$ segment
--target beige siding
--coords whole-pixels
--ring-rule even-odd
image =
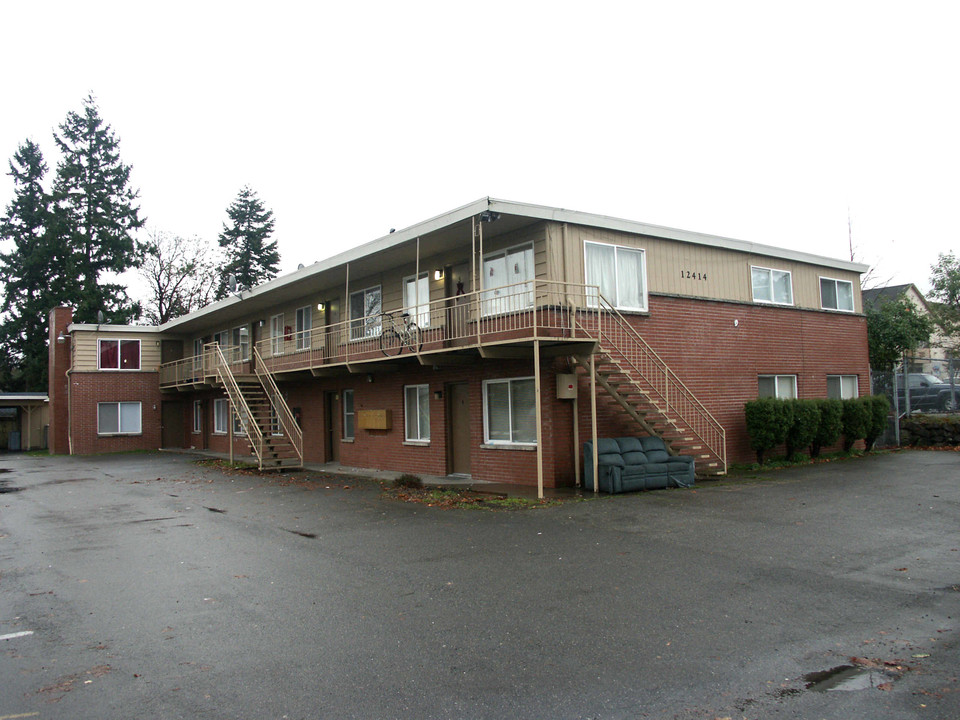
[[[141,355],[140,360],[140,371],[156,371],[161,362],[160,335],[156,333],[145,333],[141,334],[128,332],[90,331],[83,331],[75,330],[72,335],[73,369],[77,371],[98,371],[98,339],[140,340]]]
[[[820,309],[819,278],[823,277],[852,282],[855,312],[862,312],[858,273],[721,248],[586,227],[554,224],[549,233],[551,243],[560,246],[550,252],[550,257],[569,282],[584,283],[584,242],[595,242],[644,249],[649,293],[753,303],[751,267],[756,266],[791,272],[794,306],[810,309]]]

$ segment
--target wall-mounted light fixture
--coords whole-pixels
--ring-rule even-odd
[[[265,324],[265,321],[261,319],[261,320],[258,321],[258,326],[261,328],[263,328]]]
[[[368,373],[366,377],[366,379],[368,383],[372,383],[374,382],[374,378],[373,374],[369,373]]]
[[[321,312],[325,311],[325,303],[321,302],[318,302],[317,306],[317,310]]]
[[[436,390],[438,391],[434,391],[433,396],[434,394],[434,399],[439,400],[443,399],[443,391],[441,390]]]
[[[59,344],[63,344],[68,336],[63,333],[63,331],[61,331],[58,335],[56,339],[57,343]]]
[[[438,281],[443,279],[444,275],[444,272],[442,268],[438,268],[434,270],[434,280]]]

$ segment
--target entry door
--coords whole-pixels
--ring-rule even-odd
[[[166,401],[161,404],[161,419],[162,425],[161,440],[163,448],[184,448],[185,429],[184,424],[184,406],[183,402]]]
[[[469,385],[465,383],[452,383],[447,386],[448,448],[448,473],[470,475],[471,471],[470,452],[471,448],[470,421]]]
[[[337,394],[334,392],[324,392],[324,426],[325,430],[324,443],[324,462],[339,462],[339,439],[338,435],[339,425],[339,404],[337,401]]]

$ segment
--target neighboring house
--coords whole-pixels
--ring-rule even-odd
[[[927,343],[921,344],[912,359],[910,372],[932,374],[942,379],[948,379],[950,372],[949,358],[953,355],[950,350],[957,345],[956,339],[945,336],[939,329],[935,329]],[[907,284],[867,289],[862,290],[863,301],[865,309],[888,302],[904,299],[912,305],[922,315],[933,315],[930,303],[913,283]]]
[[[52,451],[86,453],[136,448],[185,447],[252,453],[263,466],[335,461],[350,466],[551,486],[574,485],[582,468],[582,442],[591,438],[660,433],[676,451],[695,455],[699,473],[723,473],[729,462],[751,460],[742,404],[758,396],[843,397],[869,393],[869,360],[859,284],[865,265],[751,243],[578,212],[486,198],[270,281],[155,328],[73,325],[68,307],[51,314]],[[408,330],[401,312],[418,326]]]
[[[46,434],[49,421],[49,408],[47,393],[21,392],[2,392],[0,396],[0,450],[24,450],[45,449],[47,445]]]

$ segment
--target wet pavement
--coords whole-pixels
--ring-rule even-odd
[[[0,718],[659,718],[678,719],[960,718],[960,453],[904,452],[670,490],[594,499],[516,512],[445,510],[389,500],[369,478],[226,474],[167,453],[83,458],[0,456]]]

